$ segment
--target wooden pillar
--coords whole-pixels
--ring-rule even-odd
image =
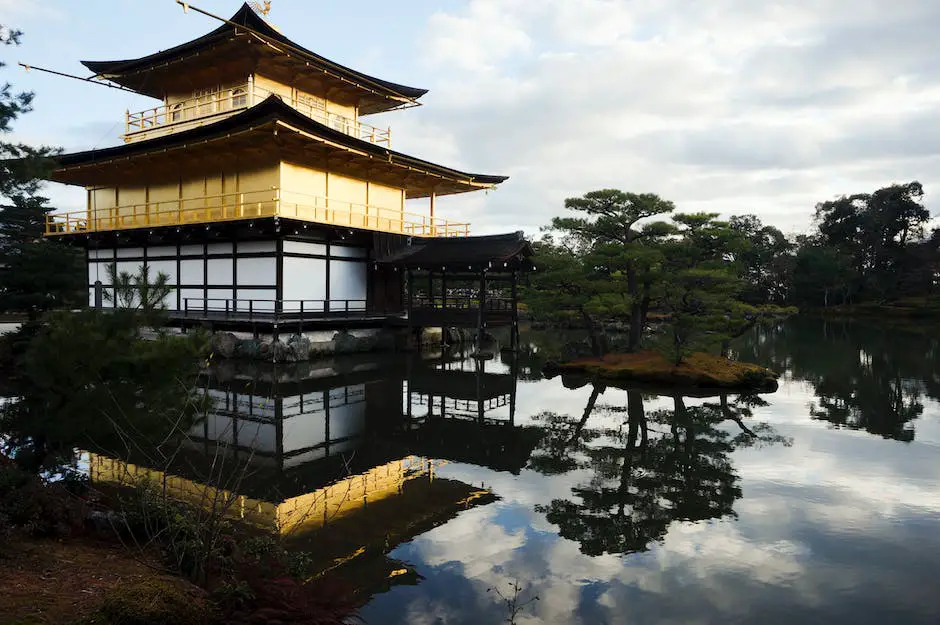
[[[276,257],[276,278],[275,291],[274,314],[274,321],[272,331],[272,351],[275,355],[272,361],[277,362],[276,357],[276,353],[273,348],[275,344],[279,341],[279,326],[283,311],[284,277],[284,262],[283,247],[284,240],[279,230],[276,226],[276,249],[275,253]]]
[[[442,270],[441,276],[442,306],[443,310],[447,308],[447,289],[446,274],[446,270]]]
[[[484,423],[484,411],[483,388],[483,375],[485,371],[485,360],[479,358],[476,362],[476,370],[477,404],[478,420],[481,425]]]
[[[511,332],[511,347],[513,351],[517,351],[519,347],[519,325],[517,301],[517,276],[518,272],[514,270],[512,273],[511,292],[512,319]]]
[[[406,312],[408,323],[408,339],[414,340],[413,310],[413,273],[411,269],[407,269],[406,274],[405,287],[406,291],[405,295],[406,303]],[[409,414],[410,412],[410,396],[409,398]]]
[[[432,191],[430,195],[430,236],[436,236],[435,218],[435,214],[436,194]]]
[[[479,297],[478,295],[479,303],[478,328],[477,347],[478,351],[482,349],[486,319],[486,315],[485,311],[486,307],[486,269],[481,269],[480,274]]]
[[[324,391],[322,395],[324,408],[324,419],[325,453],[328,458],[330,454],[330,391]]]
[[[406,369],[404,382],[406,390],[406,416],[405,414],[406,429],[410,431],[412,428],[412,416],[413,412],[412,405],[412,391],[411,387],[412,365],[410,356],[406,361]]]
[[[518,351],[514,351],[512,355],[512,362],[510,368],[510,374],[512,377],[512,383],[510,395],[509,415],[510,425],[514,425],[514,420],[516,408],[516,402],[518,379],[518,361],[519,355]]]
[[[277,382],[274,386],[275,391],[271,400],[274,402],[275,414],[276,448],[277,465],[278,471],[284,471],[284,440],[284,426],[283,399],[277,391]]]

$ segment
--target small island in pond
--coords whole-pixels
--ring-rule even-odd
[[[778,389],[777,373],[755,364],[736,361],[721,356],[699,352],[690,354],[677,365],[658,352],[649,350],[632,353],[609,354],[601,358],[585,358],[562,364],[549,363],[546,367],[546,374],[583,375],[613,383],[626,382],[678,387],[723,389],[758,392],[772,392]]]

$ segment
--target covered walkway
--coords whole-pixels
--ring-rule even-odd
[[[407,245],[378,260],[379,264],[394,266],[404,270],[406,278],[405,309],[409,325],[415,328],[437,327],[476,328],[479,343],[488,327],[511,326],[512,345],[516,347],[518,340],[518,281],[522,272],[532,269],[533,248],[520,231],[510,234],[456,238],[411,239]]]

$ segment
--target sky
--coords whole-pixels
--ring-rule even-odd
[[[424,0],[376,1],[274,0],[270,21],[294,41],[331,59],[387,80],[430,89],[422,107],[366,118],[372,125],[392,127],[394,149],[466,171],[511,176],[498,190],[440,199],[436,213],[450,219],[469,220],[476,234],[522,230],[533,236],[555,215],[565,214],[564,199],[602,188],[655,193],[675,202],[679,211],[710,211],[726,216],[751,213],[791,234],[811,231],[815,203],[914,179],[924,183],[928,208],[940,189],[940,64],[936,63],[940,3],[935,0],[732,0]],[[119,144],[125,109],[141,110],[157,104],[148,98],[17,68],[16,61],[87,76],[79,61],[133,58],[182,43],[216,28],[218,23],[167,0],[0,0],[0,20],[25,31],[22,46],[0,48],[2,80],[36,93],[35,110],[15,123],[14,139],[80,150]],[[84,193],[79,188],[50,185],[46,193],[61,210],[83,209]],[[240,7],[238,0],[197,0],[191,4],[227,17]]]

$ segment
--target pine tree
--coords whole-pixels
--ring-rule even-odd
[[[32,321],[48,310],[75,305],[85,299],[84,270],[81,255],[78,250],[43,239],[46,217],[52,210],[46,198],[39,194],[43,178],[52,165],[51,159],[59,150],[46,146],[34,147],[19,143],[0,140],[0,313],[26,313]],[[13,123],[18,117],[31,111],[33,93],[15,92],[8,81],[0,85],[0,136],[11,133]],[[23,33],[0,24],[0,45],[18,45]]]

